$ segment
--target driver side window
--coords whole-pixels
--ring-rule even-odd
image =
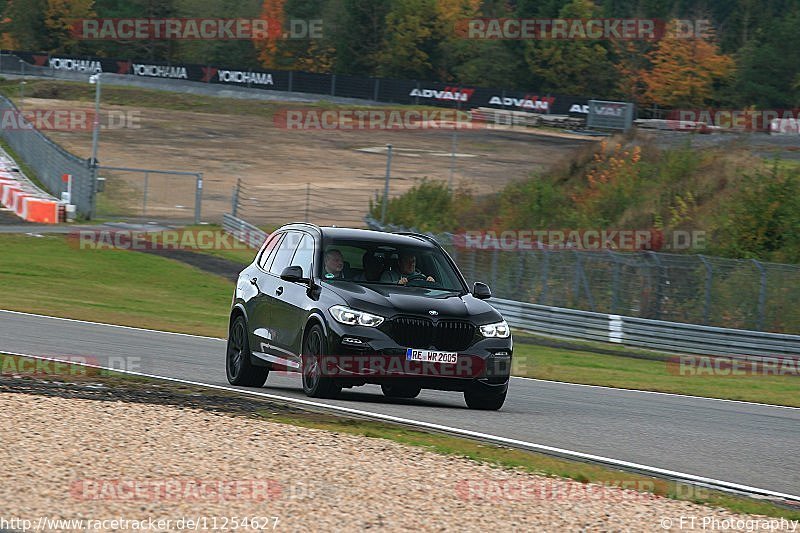
[[[269,268],[269,273],[279,276],[286,267],[290,266],[290,261],[297,246],[299,240],[302,235],[298,232],[294,231],[288,231],[280,244],[274,254],[275,258]]]
[[[312,264],[314,253],[314,239],[308,234],[303,234],[303,236],[299,243],[292,259],[290,262],[290,266],[300,266],[302,269],[304,277],[309,278],[313,276]]]

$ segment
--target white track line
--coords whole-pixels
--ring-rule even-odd
[[[380,420],[428,429],[447,433],[540,452],[547,454],[600,463],[630,470],[636,470],[674,479],[695,483],[730,492],[762,496],[789,502],[800,502],[800,496],[793,495],[685,473],[559,448],[468,430],[446,426],[438,424],[382,414],[309,400],[282,396],[256,391],[192,381],[131,371],[115,369],[101,366],[21,353],[3,352],[11,355],[71,364],[149,378],[214,389],[286,402]]]
[[[795,410],[800,410],[800,407],[789,406],[737,400],[688,395],[677,393],[671,393],[659,391],[653,391],[634,389],[615,387],[576,383],[516,376],[512,376],[513,379],[524,380],[563,385],[611,390],[611,391],[630,392],[643,394],[660,395],[720,402],[734,403],[764,407],[768,407]]]
[[[796,407],[739,400],[715,398],[657,391],[612,387],[589,384],[583,384],[516,376],[512,376],[512,379],[533,381],[581,387],[594,388],[643,394],[660,395],[710,401],[734,403],[764,407],[771,407],[794,410],[800,410],[800,407]],[[93,325],[125,329],[129,330],[171,335],[210,340],[227,341],[223,338],[211,337],[128,326],[59,317],[23,312],[0,309],[0,313],[7,313],[26,316]]]

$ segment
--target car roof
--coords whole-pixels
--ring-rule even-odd
[[[321,234],[324,239],[347,240],[355,240],[380,244],[385,244],[398,247],[409,246],[436,247],[430,238],[422,235],[389,233],[385,232],[370,230],[329,226],[320,227],[312,224],[304,223],[294,223],[283,226],[280,230],[315,230]]]
[[[331,227],[320,228],[325,239],[346,240],[355,240],[380,244],[384,244],[401,247],[406,246],[436,247],[433,243],[425,237],[405,234],[404,235],[371,230]]]

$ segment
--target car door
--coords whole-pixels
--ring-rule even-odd
[[[300,233],[300,237],[291,258],[282,266],[275,262],[270,270],[277,276],[279,283],[270,302],[270,311],[272,327],[275,334],[271,347],[281,356],[295,363],[299,368],[300,360],[303,327],[312,301],[308,293],[308,285],[304,283],[282,281],[279,276],[283,269],[289,266],[301,266],[305,278],[313,276],[313,260],[315,253],[315,245],[314,238],[309,233]]]
[[[286,233],[277,233],[268,242],[258,259],[256,268],[252,268],[248,281],[254,289],[253,295],[247,302],[251,350],[258,357],[265,359],[264,355],[270,353],[269,345],[273,336],[271,325],[269,298],[270,291],[274,284],[274,279],[269,274],[269,269],[284,238]]]

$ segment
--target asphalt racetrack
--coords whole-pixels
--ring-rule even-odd
[[[514,378],[504,407],[498,413],[467,410],[460,393],[425,391],[415,400],[388,400],[376,385],[344,390],[339,399],[320,402],[506,437],[711,478],[794,495],[800,495],[800,462],[797,457],[800,440],[800,409],[764,405]],[[224,367],[225,340],[158,332],[0,311],[0,351],[52,357],[94,356],[103,367],[113,357],[124,358],[138,372],[227,386]],[[263,391],[289,397],[303,398],[299,375],[271,374]]]

